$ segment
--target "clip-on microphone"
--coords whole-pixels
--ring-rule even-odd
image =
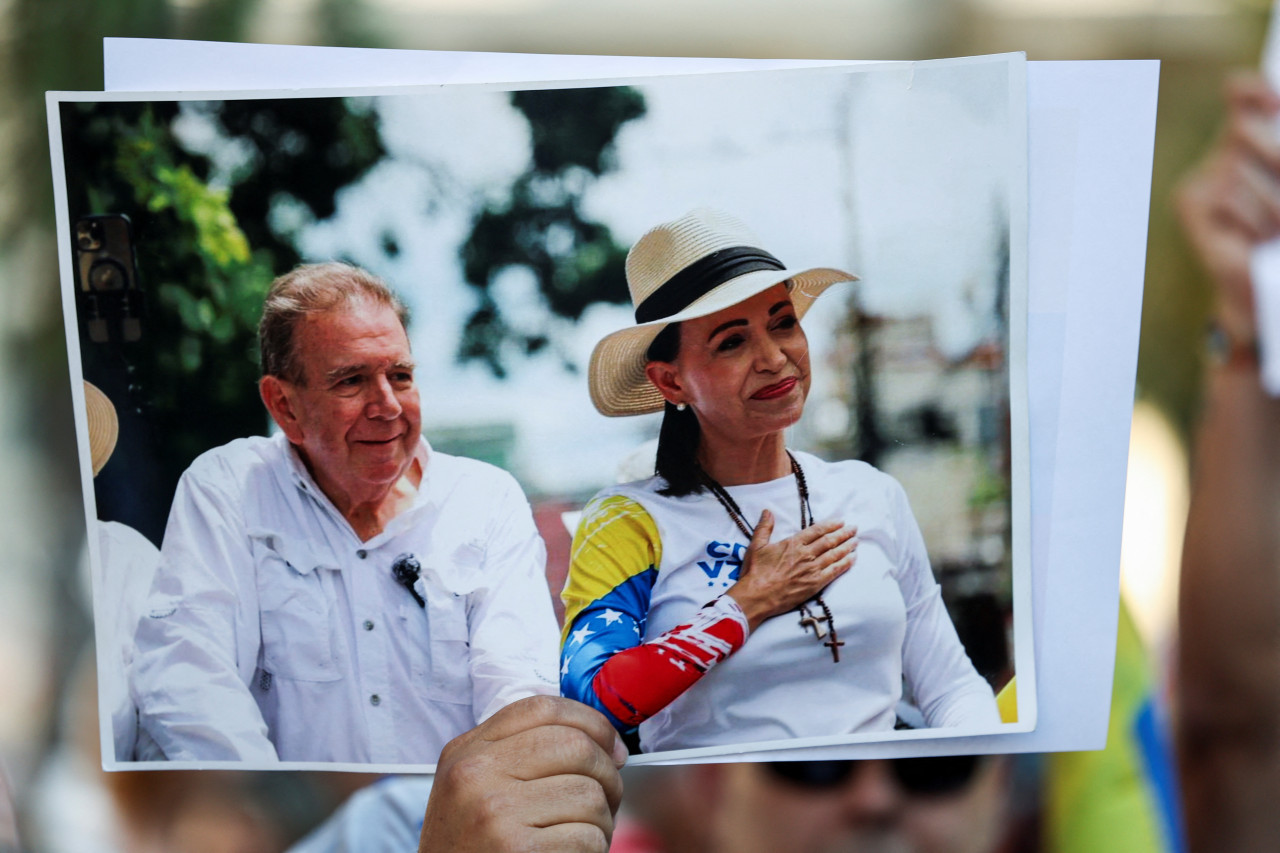
[[[425,609],[425,599],[415,590],[415,583],[420,576],[421,570],[420,563],[413,554],[408,553],[397,556],[392,565],[393,574],[396,581],[407,589],[421,607]]]

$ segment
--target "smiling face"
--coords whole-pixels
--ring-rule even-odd
[[[704,435],[732,442],[747,441],[783,431],[800,418],[810,385],[809,347],[785,286],[781,283],[741,303],[708,316],[681,323],[679,353],[672,363],[650,362],[647,375],[671,403],[687,403],[696,412]]]
[[[416,453],[420,434],[420,405],[408,340],[399,318],[391,307],[368,300],[342,302],[331,310],[305,315],[295,328],[293,342],[304,380],[298,384],[272,375],[262,378],[262,397],[277,424],[301,455],[319,486],[345,515],[351,508],[380,502],[408,468]]]

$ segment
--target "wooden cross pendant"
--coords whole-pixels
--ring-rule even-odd
[[[823,644],[831,649],[833,657],[833,662],[839,663],[840,658],[838,648],[846,644],[842,641],[837,641],[833,635],[832,639]]]

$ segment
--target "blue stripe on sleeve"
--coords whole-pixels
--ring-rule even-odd
[[[615,653],[641,645],[652,591],[658,571],[652,566],[645,571],[632,577],[580,611],[567,632],[561,655],[561,694],[567,697],[578,700],[603,713],[619,731],[626,732],[635,728],[620,721],[606,709],[595,693],[592,682],[607,660]]]

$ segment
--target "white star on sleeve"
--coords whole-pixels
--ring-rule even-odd
[[[560,672],[561,676],[566,676],[569,674],[570,660],[571,660],[570,656],[565,656]]]
[[[611,625],[621,620],[624,615],[618,611],[612,609],[608,609],[601,614],[604,620],[606,625]]]
[[[576,644],[581,644],[586,639],[594,633],[585,623],[583,626],[576,631],[572,632],[571,636]]]

